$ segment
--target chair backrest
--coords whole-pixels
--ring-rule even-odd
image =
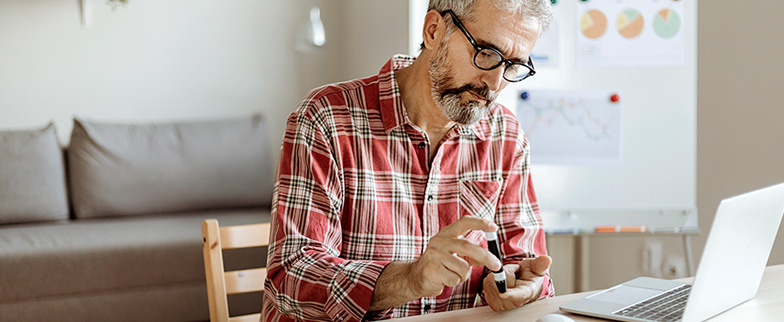
[[[257,322],[260,318],[260,313],[239,316],[229,317],[228,302],[228,295],[242,293],[263,291],[267,271],[265,267],[231,271],[225,271],[223,261],[223,249],[231,249],[269,246],[270,223],[220,227],[216,219],[207,219],[202,222],[203,252],[208,293],[210,318],[212,322],[220,321],[225,322],[250,321]]]

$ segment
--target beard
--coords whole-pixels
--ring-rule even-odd
[[[455,85],[454,77],[451,72],[453,66],[448,62],[446,46],[447,37],[446,36],[435,55],[428,65],[428,69],[431,80],[431,94],[434,101],[441,111],[452,121],[462,125],[469,125],[473,124],[483,117],[489,109],[490,104],[497,98],[497,94],[486,86],[480,86],[472,84],[467,84],[460,86]],[[461,100],[461,93],[467,93],[472,97],[471,93],[477,94],[484,99],[485,103],[471,99],[464,101]]]

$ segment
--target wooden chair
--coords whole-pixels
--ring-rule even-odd
[[[223,249],[230,249],[269,246],[270,223],[220,227],[216,219],[207,219],[202,222],[203,252],[209,303],[210,320],[214,322],[218,321],[225,322],[251,321],[256,322],[260,320],[260,313],[231,317],[229,315],[227,294],[233,294],[263,291],[267,271],[266,268],[257,268],[233,271],[224,271],[223,254]]]

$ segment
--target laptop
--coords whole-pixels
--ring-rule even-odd
[[[694,322],[708,319],[754,297],[757,291],[784,212],[784,183],[722,200],[719,206],[704,249],[693,284],[654,278],[640,277],[600,292],[561,306],[562,311],[620,321],[669,321]]]

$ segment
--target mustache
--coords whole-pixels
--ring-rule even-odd
[[[448,89],[443,92],[441,96],[443,97],[450,94],[457,95],[463,92],[473,92],[485,99],[488,103],[494,101],[498,95],[493,91],[489,90],[488,86],[479,86],[472,84],[467,84],[458,88],[454,88]]]

